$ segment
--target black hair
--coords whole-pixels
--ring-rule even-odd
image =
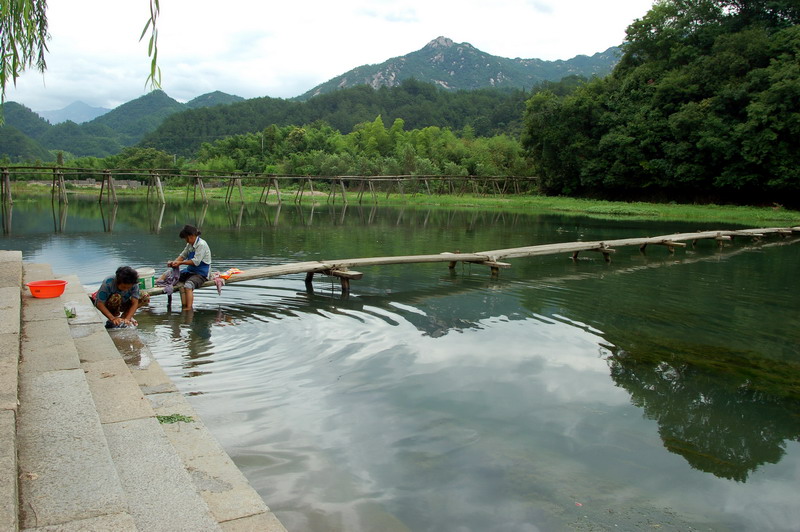
[[[139,279],[138,272],[134,269],[128,266],[120,266],[116,271],[116,280],[117,284],[137,284]]]
[[[195,227],[191,225],[185,225],[181,231],[180,230],[179,236],[182,240],[191,235],[200,236],[201,232]]]

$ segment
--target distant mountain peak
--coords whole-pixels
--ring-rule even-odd
[[[71,121],[77,123],[81,123],[90,121],[110,111],[110,109],[90,106],[82,101],[75,101],[63,109],[55,110],[42,111],[38,113],[42,118],[48,120],[51,124],[55,124],[67,121]]]
[[[568,60],[550,61],[538,59],[513,59],[495,56],[482,51],[467,43],[457,43],[448,37],[440,36],[426,43],[423,48],[405,55],[392,58],[380,64],[359,66],[308,91],[296,98],[303,100],[322,94],[359,85],[368,85],[376,89],[383,86],[390,87],[398,86],[402,81],[412,78],[423,82],[432,83],[447,90],[470,90],[493,87],[510,88],[530,88],[543,81],[558,81],[564,77],[574,75],[587,77],[608,75],[618,60],[619,48],[613,47],[589,57],[580,55]]]
[[[448,38],[443,36],[439,36],[431,41],[426,45],[426,48],[449,48],[455,45],[454,41]]]

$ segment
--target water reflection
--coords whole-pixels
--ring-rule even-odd
[[[631,346],[632,352],[615,346],[608,360],[614,382],[630,393],[633,404],[643,409],[646,416],[658,422],[660,435],[666,449],[683,457],[692,467],[721,477],[743,482],[762,464],[778,463],[785,453],[786,442],[800,440],[800,383],[796,378],[800,373],[800,362],[777,362],[764,359],[754,352],[731,352],[708,346],[696,346],[675,342],[667,346],[643,345]]]
[[[12,217],[13,205],[9,202],[3,201],[1,202],[2,214],[2,226],[4,234],[10,234],[12,227]]]
[[[148,220],[150,222],[149,227],[151,233],[158,234],[161,232],[164,216],[166,208],[166,204],[162,203],[157,204],[148,202],[147,204]]]
[[[70,206],[66,203],[58,202],[53,202],[52,207],[54,231],[56,233],[64,233],[67,229],[67,214]]]
[[[114,231],[114,227],[119,206],[118,203],[107,203],[105,207],[102,203],[98,204],[104,231],[110,233]]]

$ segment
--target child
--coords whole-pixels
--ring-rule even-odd
[[[196,227],[186,224],[179,234],[180,238],[186,241],[186,246],[177,258],[166,263],[170,267],[176,267],[182,265],[188,265],[180,274],[179,281],[183,283],[183,288],[180,289],[183,310],[191,310],[193,306],[193,290],[200,287],[208,280],[211,261],[211,251],[206,241],[200,238],[201,233]]]
[[[137,309],[147,304],[149,296],[140,297],[138,281],[138,274],[136,270],[128,266],[121,266],[116,270],[115,275],[104,280],[97,292],[91,295],[96,307],[107,319],[106,328],[133,326],[137,324],[133,317]]]

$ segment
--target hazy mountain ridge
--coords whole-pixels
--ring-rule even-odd
[[[52,124],[31,109],[14,102],[5,102],[4,112],[6,124],[0,128],[0,156],[4,155],[14,160],[31,160],[31,154],[36,154],[35,159],[39,159],[50,150],[64,151],[76,156],[90,156],[103,157],[117,153],[126,147],[136,144],[149,132],[153,131],[170,115],[188,110],[227,104],[245,100],[240,97],[217,91],[199,96],[184,105],[160,90],[156,90],[104,113],[91,120],[81,123],[70,120]],[[19,133],[28,137],[29,142],[20,142]]]
[[[90,121],[110,111],[108,108],[97,107],[93,107],[81,101],[76,101],[62,109],[45,111],[41,111],[37,113],[44,119],[54,125],[66,121],[71,121],[79,124]]]
[[[549,61],[538,59],[505,58],[485,53],[468,43],[456,43],[445,37],[438,37],[416,52],[393,58],[376,65],[362,65],[313,88],[296,99],[303,100],[339,89],[362,85],[368,85],[376,89],[382,86],[393,87],[410,78],[431,83],[448,90],[471,90],[490,87],[529,88],[543,81],[555,81],[570,75],[578,75],[586,77],[603,76],[610,73],[619,58],[620,50],[616,46],[591,56],[580,55],[568,60]]]
[[[148,145],[175,152],[186,151],[163,141],[165,136],[173,137],[173,143],[185,136],[187,130],[197,131],[196,137],[212,141],[225,136],[265,128],[267,122],[280,124],[290,119],[302,124],[323,118],[336,128],[351,127],[353,120],[369,121],[379,114],[403,118],[411,128],[431,125],[452,126],[440,116],[430,124],[420,122],[436,105],[435,89],[428,84],[433,84],[447,92],[499,89],[516,90],[521,94],[495,102],[502,109],[503,119],[490,120],[513,130],[521,117],[521,110],[513,116],[505,116],[511,108],[519,108],[525,91],[544,81],[557,81],[567,76],[593,77],[609,74],[618,60],[619,49],[612,48],[592,56],[580,56],[564,61],[548,61],[537,59],[510,59],[490,55],[466,43],[457,44],[445,37],[438,37],[418,51],[374,65],[361,66],[318,86],[296,98],[288,100],[265,97],[247,99],[217,91],[199,96],[184,104],[157,90],[82,123],[71,120],[52,124],[24,106],[10,102],[5,103],[6,126],[0,128],[0,155],[15,161],[31,160],[33,152],[40,160],[43,153],[63,151],[74,156],[106,157],[141,142],[147,137]],[[381,97],[354,89],[399,88],[402,84],[415,80],[421,84],[407,86],[409,101],[396,109],[388,107]],[[460,121],[479,130],[495,127],[489,124],[483,129],[480,123],[495,111],[481,109],[482,116],[460,117]],[[294,108],[315,95],[323,97],[314,107]],[[485,95],[476,94],[471,98],[485,106],[488,102]],[[352,94],[335,97],[342,88],[353,88]],[[186,114],[185,120],[177,121],[170,117]],[[31,142],[23,142],[19,135],[29,136]],[[472,102],[467,105],[475,110],[480,106]]]

